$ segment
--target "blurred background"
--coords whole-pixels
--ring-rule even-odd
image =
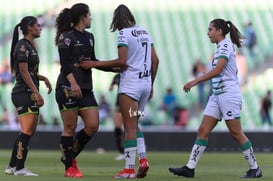
[[[215,44],[211,44],[207,36],[207,28],[210,21],[216,18],[221,18],[232,21],[246,37],[243,47],[238,52],[237,62],[239,70],[238,76],[243,96],[243,107],[241,117],[243,128],[248,131],[272,131],[271,122],[263,120],[261,112],[263,99],[267,91],[273,89],[272,49],[273,41],[272,31],[273,19],[273,0],[185,0],[84,0],[80,1],[74,0],[6,0],[1,2],[0,11],[0,107],[0,130],[14,130],[18,129],[15,110],[11,102],[11,91],[14,81],[9,69],[9,55],[13,29],[23,16],[31,15],[39,17],[39,21],[42,25],[42,35],[37,40],[38,51],[40,56],[40,74],[48,76],[54,88],[59,71],[59,62],[57,48],[54,44],[55,32],[55,18],[62,9],[71,7],[74,3],[81,2],[88,4],[91,10],[93,20],[91,29],[86,30],[93,33],[95,37],[95,45],[96,57],[100,60],[106,60],[116,58],[117,54],[116,40],[117,32],[112,33],[109,29],[114,9],[122,3],[128,6],[136,18],[137,24],[147,28],[152,36],[160,61],[158,73],[154,87],[154,97],[147,106],[141,124],[144,130],[170,130],[187,131],[196,130],[201,120],[203,110],[210,92],[210,83],[206,82],[198,87],[194,87],[191,92],[186,94],[182,90],[183,85],[188,81],[208,71],[212,55],[216,49]],[[93,69],[94,92],[101,109],[101,130],[113,130],[113,114],[117,90],[108,91],[114,74]],[[60,116],[55,99],[54,91],[48,96],[45,85],[41,84],[41,91],[46,103],[40,110],[41,115],[38,130],[60,130],[61,124]],[[228,130],[222,121],[215,130]],[[270,116],[273,109],[269,106]]]

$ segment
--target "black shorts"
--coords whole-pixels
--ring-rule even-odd
[[[71,88],[66,86],[62,86],[57,89],[56,88],[55,97],[56,100],[60,111],[63,112],[67,110],[79,110],[91,107],[98,107],[93,91],[89,90],[82,90],[83,98],[77,98],[73,97],[71,92]]]
[[[12,94],[12,101],[14,105],[15,106],[18,113],[18,115],[29,114],[39,114],[39,106],[38,106],[36,101],[35,100],[33,92],[29,91],[23,91],[25,92],[13,93]]]

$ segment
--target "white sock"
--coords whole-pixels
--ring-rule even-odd
[[[195,144],[194,145],[192,149],[190,157],[187,164],[187,167],[191,169],[195,168],[199,160],[206,148],[206,146],[203,146]]]
[[[256,161],[256,158],[253,151],[252,147],[251,146],[250,148],[243,151],[242,152],[244,156],[245,160],[247,160],[248,164],[250,169],[257,169],[258,167],[258,165]]]
[[[138,137],[137,140],[137,151],[139,158],[139,160],[143,158],[146,158],[146,152],[145,139],[142,137]]]
[[[135,168],[135,164],[136,150],[138,148],[134,147],[127,147],[129,148],[125,148],[124,152],[125,156],[125,168],[128,169],[133,169]]]

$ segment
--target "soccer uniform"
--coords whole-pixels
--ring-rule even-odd
[[[151,88],[151,47],[153,46],[153,42],[147,30],[144,29],[138,26],[132,26],[134,27],[125,28],[119,31],[118,38],[118,47],[128,47],[128,56],[127,61],[128,69],[120,74],[119,94],[125,94],[138,101],[139,105],[139,111],[144,111],[145,104],[147,103],[150,94]]]
[[[230,120],[240,118],[240,112],[242,105],[242,100],[237,75],[237,67],[236,62],[234,45],[232,43],[229,39],[225,39],[219,42],[217,46],[217,50],[214,56],[212,63],[212,68],[215,68],[219,59],[224,58],[227,62],[222,72],[216,77],[212,78],[212,89],[213,93],[210,97],[208,103],[204,112],[204,115],[208,115],[220,120],[222,118],[225,120]]]
[[[32,80],[37,89],[39,90],[39,77],[38,75],[39,57],[36,49],[31,42],[25,39],[20,39],[22,40],[19,40],[15,47],[13,54],[14,60],[14,65],[16,82],[15,85],[12,90],[12,101],[18,112],[18,115],[30,113],[39,114],[39,107],[34,97],[34,95],[32,91],[25,83],[20,73],[19,68],[19,64],[22,63],[27,63],[28,67],[28,70]]]
[[[93,91],[92,77],[92,73],[91,69],[84,70],[86,69],[79,68],[78,64],[84,60],[96,60],[94,49],[94,39],[93,34],[86,31],[80,32],[75,29],[71,30],[60,35],[58,42],[58,49],[60,57],[61,69],[57,82],[56,87],[56,95],[55,93],[56,100],[59,106],[60,111],[64,111],[70,109],[79,109],[93,106],[97,107],[97,103],[94,96]],[[76,80],[82,91],[83,97],[79,99],[72,96],[71,91],[70,84],[66,77],[69,73],[73,74]]]

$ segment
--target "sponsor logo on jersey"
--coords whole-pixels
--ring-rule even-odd
[[[126,37],[124,36],[120,36],[119,35],[118,40],[119,43],[126,42]]]
[[[147,31],[145,30],[137,30],[135,29],[131,31],[131,33],[134,37],[138,37],[140,35],[148,35]]]

